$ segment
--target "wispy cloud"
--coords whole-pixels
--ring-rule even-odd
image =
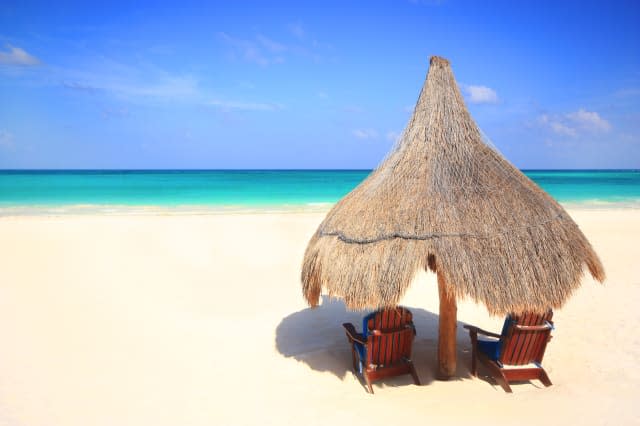
[[[102,117],[105,119],[119,118],[129,116],[130,114],[128,109],[123,107],[119,107],[121,108],[104,108],[102,111]]]
[[[445,0],[409,0],[410,3],[416,4],[420,4],[432,6],[438,6],[443,4],[447,1]]]
[[[93,94],[104,94],[132,100],[166,100],[179,101],[200,99],[199,81],[193,76],[175,74],[149,65],[133,66],[103,59],[95,63],[78,69],[51,68],[52,80],[58,80],[62,86],[68,89]]]
[[[580,134],[608,132],[612,127],[610,123],[594,111],[589,111],[581,107],[579,110],[563,114],[543,114],[538,117],[537,122],[541,127],[550,129],[554,133],[564,136],[575,137]]]
[[[492,89],[488,87],[479,85],[461,85],[464,93],[467,97],[470,103],[480,104],[485,103],[498,103],[498,98],[497,93]]]
[[[297,22],[298,23],[293,23],[289,25],[289,29],[292,34],[297,38],[299,39],[303,39],[305,37],[306,33],[301,23]]]
[[[65,88],[73,90],[81,91],[89,93],[96,93],[101,91],[102,89],[98,87],[89,85],[89,84],[77,81],[65,81],[61,83]]]
[[[362,106],[354,105],[348,105],[344,107],[344,111],[351,114],[360,114],[364,112],[364,108],[360,107]]]
[[[393,131],[388,131],[386,134],[386,139],[393,142],[398,142],[402,134],[401,132]]]
[[[276,111],[281,110],[285,107],[283,105],[276,103],[243,102],[239,101],[213,100],[207,103],[210,105],[216,107],[224,111]]]
[[[352,135],[359,139],[364,140],[368,140],[377,139],[379,136],[378,132],[374,129],[356,129],[352,131]]]
[[[256,39],[263,48],[273,53],[281,53],[287,51],[288,47],[281,43],[275,41],[261,34],[256,35]]]
[[[288,59],[295,56],[307,58],[319,63],[323,57],[317,52],[322,49],[326,50],[332,48],[328,45],[322,44],[315,40],[307,37],[307,34],[300,24],[293,24],[289,26],[289,31],[295,39],[291,39],[286,42],[279,41],[260,33],[248,38],[239,37],[223,32],[217,32],[217,38],[229,47],[232,58],[238,59],[265,67],[271,65],[284,63]]]
[[[577,135],[577,131],[563,122],[562,118],[558,117],[551,116],[547,114],[543,114],[538,117],[538,123],[543,127],[547,127],[555,133],[559,135],[569,136],[573,137]]]
[[[0,130],[0,149],[7,150],[13,150],[15,147],[14,139],[13,135],[9,132],[4,130]]]
[[[640,96],[640,88],[634,87],[629,87],[631,88],[627,88],[619,90],[614,93],[615,96],[620,97],[633,97]]]
[[[40,67],[28,66],[41,63],[38,59],[19,48],[10,46],[8,52],[0,52],[0,73],[16,80],[18,84],[22,83],[37,87],[55,86],[64,88],[71,92],[98,97],[108,97],[126,101],[148,104],[183,102],[200,104],[212,96],[205,94],[199,84],[200,80],[191,74],[183,74],[154,65],[137,57],[129,62],[123,62],[93,51],[89,52],[81,49],[69,48],[68,44],[62,46],[68,48],[63,58],[54,57],[53,62]],[[2,64],[21,64],[24,66],[2,66]]]
[[[7,45],[7,51],[0,51],[0,65],[19,66],[33,66],[40,65],[41,61],[21,48]]]
[[[232,50],[234,56],[246,61],[257,64],[261,66],[266,66],[281,63],[285,60],[282,54],[288,49],[285,45],[261,35],[257,35],[254,39],[243,39],[235,37],[223,32],[219,32],[218,37],[228,45]]]
[[[597,112],[592,111],[588,111],[581,107],[578,111],[573,112],[566,115],[567,119],[574,123],[578,126],[584,129],[591,131],[601,131],[605,132],[610,130],[611,126],[609,122],[601,117]]]

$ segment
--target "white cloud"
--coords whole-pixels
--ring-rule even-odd
[[[352,131],[353,136],[354,136],[359,139],[364,140],[378,139],[378,133],[376,130],[372,129],[356,129]]]
[[[395,143],[396,141],[397,143],[402,134],[400,132],[392,131],[388,131],[386,135],[386,139]]]
[[[235,110],[240,111],[275,111],[283,109],[283,105],[275,103],[266,103],[246,102],[234,101],[212,100],[208,104],[216,107],[222,110],[227,111]]]
[[[592,112],[588,111],[581,107],[578,111],[567,114],[566,116],[569,120],[586,129],[594,131],[609,131],[611,127],[610,123],[604,119],[596,112]]]
[[[469,102],[478,104],[483,103],[498,103],[498,98],[497,93],[492,89],[488,87],[484,86],[466,85],[462,85],[463,90],[467,97]]]
[[[542,127],[546,127],[550,129],[555,133],[561,135],[570,136],[572,137],[577,135],[577,131],[573,128],[563,123],[559,117],[552,117],[547,114],[543,114],[538,117],[538,122]]]
[[[2,130],[0,130],[0,148],[3,149],[7,150],[11,150],[15,148],[14,139],[13,135],[9,132]]]
[[[4,52],[0,51],[0,65],[28,66],[33,66],[41,64],[40,60],[26,52],[26,51],[20,48],[8,45],[8,51]]]
[[[318,98],[323,99],[328,99],[329,97],[327,93],[323,91],[319,91],[317,94]]]
[[[581,108],[577,111],[564,114],[554,114],[556,115],[543,114],[538,117],[538,124],[543,127],[549,129],[556,134],[564,136],[575,137],[580,134],[591,133],[608,132],[611,128],[610,123],[604,119],[596,112],[590,111]]]

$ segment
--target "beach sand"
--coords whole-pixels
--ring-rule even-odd
[[[414,312],[418,334],[412,356],[424,386],[414,386],[408,375],[374,385],[375,395],[369,395],[351,371],[350,351],[340,323],[350,321],[359,325],[362,313],[347,312],[341,302],[325,299],[318,309],[308,309],[300,294],[300,265],[306,244],[324,215],[316,213],[109,216],[5,217],[0,220],[0,425],[56,426],[143,425],[258,425],[427,424],[611,424],[640,424],[637,406],[640,395],[640,270],[637,259],[640,236],[640,210],[570,210],[601,257],[609,277],[603,286],[585,277],[583,286],[555,316],[556,328],[543,363],[555,385],[546,389],[537,381],[514,385],[514,394],[507,394],[487,377],[469,377],[470,345],[462,326],[465,322],[498,332],[503,319],[489,316],[484,308],[469,301],[458,303],[458,378],[447,382],[435,381],[438,300],[434,274],[420,274],[402,302]]]

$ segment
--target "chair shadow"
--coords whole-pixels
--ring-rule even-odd
[[[322,295],[322,303],[318,307],[304,309],[286,316],[276,328],[276,348],[280,354],[306,364],[315,371],[328,372],[343,380],[348,373],[352,373],[351,349],[341,323],[352,322],[358,331],[361,331],[363,316],[367,313],[348,311],[342,301]],[[412,351],[412,359],[423,386],[437,379],[437,361],[438,315],[423,309],[407,306],[411,310],[417,332]],[[471,347],[467,333],[462,328],[463,322],[457,322],[457,336],[458,358],[456,374],[451,380],[459,380],[470,378]],[[412,378],[407,375],[378,382],[375,385],[400,386],[412,384]]]

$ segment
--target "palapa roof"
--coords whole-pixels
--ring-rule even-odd
[[[309,303],[316,306],[323,288],[330,296],[343,298],[349,309],[377,308],[397,305],[418,271],[428,268],[441,274],[457,298],[469,297],[486,305],[492,314],[520,313],[560,307],[580,284],[585,266],[594,278],[602,282],[606,276],[600,260],[577,225],[557,202],[485,142],[479,129],[469,114],[447,59],[432,56],[428,74],[412,116],[398,143],[377,169],[332,208],[308,244],[302,268],[303,293]]]

